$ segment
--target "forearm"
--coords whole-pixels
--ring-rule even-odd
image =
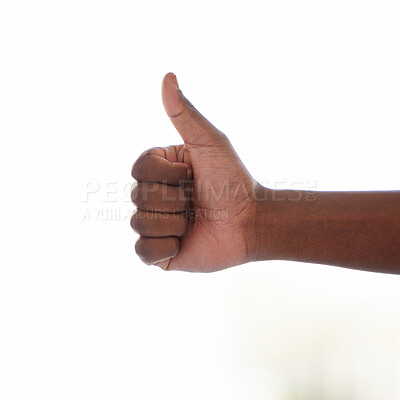
[[[311,200],[306,191],[275,190],[265,189],[266,199],[259,200],[256,225],[256,260],[277,259],[334,265],[343,267],[388,273],[400,273],[400,191],[352,192],[316,192]]]

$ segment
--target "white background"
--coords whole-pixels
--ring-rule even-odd
[[[393,1],[85,1],[1,1],[0,6],[0,147],[1,194],[0,307],[0,399],[22,399],[255,399],[284,400],[315,399],[400,399],[400,277],[290,262],[262,262],[205,275],[163,271],[140,263],[134,252],[135,235],[128,225],[133,206],[129,202],[130,166],[145,148],[180,143],[180,139],[164,112],[161,100],[161,82],[165,72],[175,72],[183,92],[200,111],[228,135],[253,176],[269,187],[315,187],[319,190],[372,190],[399,189],[398,137],[400,132],[400,3]]]

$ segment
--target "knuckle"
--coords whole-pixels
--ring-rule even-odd
[[[134,231],[140,235],[143,230],[142,227],[142,218],[140,213],[139,210],[136,210],[132,216],[130,222],[131,227]]]
[[[141,172],[143,168],[142,167],[143,162],[142,164],[143,157],[139,157],[134,163],[132,166],[131,173],[132,177],[136,180],[139,180],[140,178]]]
[[[141,237],[139,237],[139,238],[136,242],[135,246],[135,250],[137,254],[143,261],[147,261],[148,259],[149,254],[149,250],[147,245],[147,241]]]
[[[143,175],[146,173],[146,165],[149,160],[149,155],[150,155],[152,151],[156,149],[156,147],[152,147],[142,152],[132,166],[131,170],[131,174],[134,179],[137,180],[141,180]]]
[[[138,184],[134,184],[131,190],[131,200],[136,206],[137,204],[138,198],[140,197],[139,194],[139,186]]]
[[[150,182],[138,182],[134,184],[131,192],[131,199],[134,204],[139,208],[144,208],[150,204],[154,201],[154,196],[157,194],[158,188],[157,184]]]

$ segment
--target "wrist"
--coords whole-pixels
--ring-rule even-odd
[[[277,249],[278,233],[279,229],[278,225],[279,221],[277,216],[279,212],[273,200],[275,197],[276,192],[272,189],[267,188],[260,185],[260,187],[257,191],[255,196],[256,208],[256,213],[254,223],[254,232],[255,236],[254,243],[254,261],[270,260],[278,258]]]
[[[247,246],[248,258],[247,262],[276,259],[277,255],[276,251],[278,236],[279,227],[277,225],[279,221],[277,216],[279,212],[273,201],[275,194],[274,190],[267,188],[256,182],[252,194],[251,205],[252,203],[252,212],[247,224],[245,235]]]
[[[309,201],[308,192],[292,190],[275,190],[260,186],[256,193],[256,212],[254,222],[254,239],[253,260],[256,261],[279,259],[289,260],[295,258],[297,254],[291,254],[297,249],[293,249],[298,240],[299,230],[303,220],[308,213],[304,208],[305,201]]]

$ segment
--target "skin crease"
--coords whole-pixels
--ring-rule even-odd
[[[242,163],[226,136],[199,113],[180,91],[174,74],[168,73],[162,82],[162,97],[165,110],[183,140],[184,144],[162,148],[153,148],[144,152],[133,165],[132,175],[138,182],[132,193],[132,200],[138,208],[131,220],[132,227],[140,236],[136,244],[136,252],[145,263],[154,264],[166,270],[176,270],[196,272],[211,272],[252,261],[276,259],[324,264],[376,272],[400,274],[400,191],[350,192],[314,192],[311,200],[306,191],[274,190],[263,187],[253,179]]]
[[[168,250],[173,253],[173,257],[165,260],[154,260],[150,254],[165,246],[161,240],[145,238],[147,245],[142,246],[143,238],[139,238],[136,249],[143,261],[154,264],[169,270],[182,270],[196,272],[211,272],[250,261],[252,257],[250,233],[255,218],[256,206],[252,193],[258,190],[259,185],[250,175],[242,163],[226,136],[202,116],[183,95],[179,89],[175,74],[169,73],[164,78],[162,85],[162,97],[165,110],[184,141],[184,145],[171,146],[165,149],[157,148],[148,150],[141,157],[151,154],[163,157],[173,163],[183,163],[188,169],[193,171],[192,202],[190,206],[192,216],[188,221],[185,233],[180,239],[180,249],[166,249],[163,254],[168,257]],[[140,157],[133,167],[133,177],[138,181],[144,173],[142,168],[139,173],[137,166],[140,162]],[[145,174],[153,166],[147,165]],[[154,245],[148,241],[153,240]],[[133,226],[136,231],[141,232]]]

